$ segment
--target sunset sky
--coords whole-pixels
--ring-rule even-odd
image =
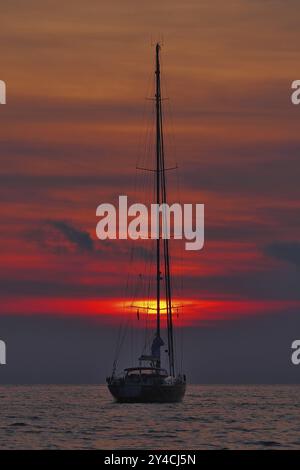
[[[178,162],[182,202],[205,203],[205,248],[198,252],[184,251],[179,270],[180,257],[175,248],[173,263],[175,282],[180,270],[183,278],[181,301],[187,302],[182,321],[185,328],[220,328],[228,322],[270,317],[283,319],[300,311],[300,218],[300,108],[291,104],[291,82],[299,78],[300,4],[296,1],[219,0],[157,1],[62,1],[12,0],[1,6],[0,50],[1,60],[0,78],[7,84],[7,105],[0,107],[0,191],[1,197],[0,332],[14,318],[26,317],[31,324],[63,316],[76,322],[85,319],[113,329],[123,314],[120,304],[124,299],[124,285],[129,267],[130,241],[102,242],[96,238],[96,207],[102,202],[115,202],[121,193],[134,198],[135,163],[141,159],[141,141],[145,132],[145,115],[151,114],[151,102],[147,101],[153,77],[154,55],[153,42],[163,38],[162,63],[168,115],[166,119],[167,159]]]

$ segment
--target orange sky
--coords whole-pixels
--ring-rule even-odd
[[[298,258],[289,257],[290,244],[299,238],[299,192],[299,109],[290,103],[290,84],[299,77],[299,4],[287,9],[284,2],[230,1],[154,1],[142,4],[138,1],[88,2],[28,1],[25,8],[19,8],[19,2],[12,0],[1,7],[2,24],[0,31],[1,79],[7,83],[7,105],[0,108],[1,196],[1,313],[91,315],[107,316],[116,314],[115,302],[122,298],[131,245],[128,241],[105,243],[95,239],[96,207],[102,202],[115,202],[119,194],[134,195],[132,185],[136,162],[142,158],[141,144],[145,130],[145,116],[151,116],[151,103],[145,100],[151,93],[154,51],[150,39],[164,38],[163,54],[164,94],[170,99],[166,104],[167,159],[179,163],[182,202],[205,203],[205,249],[199,253],[185,252],[180,262],[179,246],[173,249],[174,284],[181,273],[184,279],[181,297],[192,304],[183,315],[187,324],[284,310],[300,302],[298,283]],[[138,275],[143,263],[140,258],[134,266],[134,274]]]

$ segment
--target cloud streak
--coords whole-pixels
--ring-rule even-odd
[[[296,241],[292,241],[288,242],[275,242],[266,246],[265,248],[265,252],[267,255],[280,261],[283,261],[294,265],[300,268],[300,242]]]

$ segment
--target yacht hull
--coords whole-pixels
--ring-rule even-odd
[[[185,393],[186,385],[185,383],[168,384],[130,384],[126,383],[122,384],[112,384],[114,383],[108,385],[109,390],[117,402],[124,403],[167,403],[180,402],[183,398]]]

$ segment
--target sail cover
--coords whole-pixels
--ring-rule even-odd
[[[152,344],[151,350],[152,356],[156,358],[160,358],[160,349],[164,344],[164,343],[160,336],[156,336],[153,341]]]

